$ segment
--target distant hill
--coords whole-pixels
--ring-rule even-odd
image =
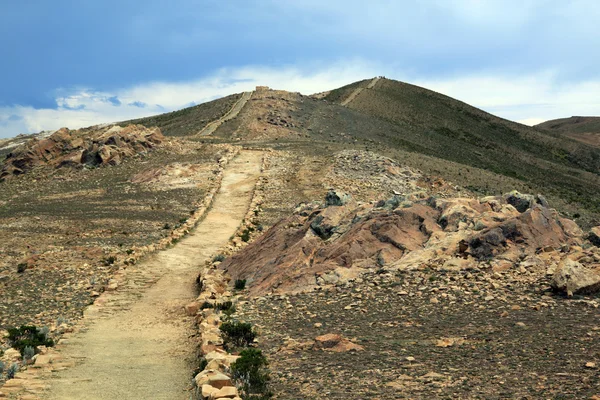
[[[159,127],[165,136],[186,136],[195,134],[201,131],[208,123],[221,117],[227,113],[241,96],[241,94],[234,94],[228,96],[194,106],[171,112],[154,116],[120,122],[119,125],[124,126],[131,124],[136,124],[148,127]]]
[[[574,117],[551,120],[536,125],[537,128],[553,132],[557,132],[574,139],[596,147],[600,147],[600,117],[595,117],[573,116]]]
[[[325,99],[340,104],[355,92],[354,98],[345,106],[361,113],[394,124],[398,133],[389,139],[389,144],[415,152],[490,171],[503,176],[515,178],[537,190],[544,190],[558,195],[566,201],[579,203],[600,213],[600,201],[597,196],[600,191],[600,149],[570,138],[558,132],[533,128],[497,117],[460,101],[424,88],[388,79],[380,79],[371,89],[372,80],[364,80],[332,91]]]
[[[303,160],[318,160],[327,166],[335,152],[347,149],[369,150],[392,158],[407,166],[419,169],[429,176],[441,177],[480,195],[496,195],[515,189],[525,192],[541,193],[549,197],[555,207],[571,216],[580,215],[578,222],[584,225],[600,225],[600,148],[575,135],[593,136],[590,132],[600,119],[585,118],[584,124],[568,119],[566,124],[551,121],[536,127],[530,127],[497,117],[458,100],[418,86],[383,78],[363,80],[331,91],[312,96],[265,88],[255,91],[236,117],[222,123],[211,135],[199,137],[198,133],[210,123],[225,116],[241,98],[242,94],[236,94],[181,110],[150,117],[120,122],[121,126],[136,124],[160,128],[165,136],[178,137],[206,142],[230,143],[294,151]]]

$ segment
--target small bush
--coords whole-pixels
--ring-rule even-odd
[[[227,301],[220,303],[211,303],[206,301],[201,304],[200,309],[214,309],[218,311],[222,311],[226,313],[233,313],[235,312],[235,308],[232,302],[233,301]]]
[[[48,338],[46,332],[34,326],[25,326],[25,325],[18,328],[8,328],[8,336],[9,344],[14,348],[20,351],[23,356],[24,354],[25,347],[31,347],[34,349],[38,346],[45,346],[49,347],[54,345],[53,340]]]
[[[212,260],[214,262],[220,262],[224,261],[226,257],[222,254],[217,254],[219,255],[215,255]]]
[[[109,266],[114,264],[116,261],[116,257],[114,256],[110,256],[103,259],[103,263],[105,266]]]
[[[254,228],[252,227],[247,227],[242,233],[241,237],[242,241],[247,242],[250,240],[250,235],[254,230]]]
[[[236,290],[244,290],[246,285],[246,279],[237,279],[236,281],[235,279],[234,288]]]
[[[198,369],[201,371],[205,370],[208,364],[208,362],[205,357],[202,357],[200,360]]]
[[[4,361],[3,363],[0,359],[0,379],[1,377],[4,372],[5,366]]]
[[[17,272],[20,273],[24,273],[27,268],[27,263],[19,263],[17,266]]]
[[[127,249],[126,252],[127,255],[132,255],[134,252],[134,250],[132,249]]]
[[[225,311],[230,310],[234,308],[232,301],[227,301],[220,303],[216,303],[213,307],[217,310]]]
[[[9,379],[13,379],[18,371],[19,371],[19,367],[17,363],[13,363],[7,370],[6,375],[7,380]]]
[[[256,335],[250,323],[246,323],[235,321],[226,321],[221,324],[220,329],[224,336],[224,340],[226,347],[232,345],[235,347],[246,347],[250,345],[254,342]]]
[[[209,309],[214,308],[214,304],[206,301],[202,303],[200,307],[201,311],[203,309]]]
[[[259,349],[250,348],[241,351],[240,356],[231,366],[232,377],[242,393],[242,398],[247,399],[267,399],[271,397],[271,393],[268,392],[268,382],[270,379],[269,372],[267,368],[268,363],[265,357]]]
[[[36,353],[34,348],[30,346],[26,346],[23,350],[22,354],[24,362],[32,359]]]
[[[163,226],[163,229],[166,230],[170,230],[171,228],[170,224],[169,223],[165,223]]]

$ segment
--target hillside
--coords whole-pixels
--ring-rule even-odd
[[[542,131],[497,117],[464,103],[432,91],[412,85],[382,78],[373,88],[366,89],[369,80],[358,82],[333,91],[324,99],[340,104],[357,88],[365,88],[346,106],[363,114],[392,124],[397,134],[390,138],[389,145],[465,165],[480,168],[502,176],[514,178],[529,186],[529,190],[539,191],[558,196],[568,203],[574,202],[596,213],[600,211],[600,204],[596,195],[600,187],[600,150],[553,132]],[[489,188],[473,187],[485,193]]]
[[[164,398],[175,399],[248,398],[249,388],[233,363],[260,349],[272,371],[257,394],[272,390],[276,398],[344,399],[382,398],[589,398],[598,393],[600,331],[597,327],[600,293],[600,150],[551,130],[528,127],[502,119],[432,91],[379,77],[313,96],[262,87],[170,113],[118,123],[20,137],[1,142],[0,241],[0,362],[11,368],[0,375],[0,397],[48,399]],[[19,329],[56,341],[56,348],[17,349]]]
[[[194,106],[171,112],[154,116],[120,122],[119,125],[124,126],[133,124],[137,124],[149,127],[159,127],[165,136],[185,136],[192,135],[199,132],[212,121],[221,117],[227,113],[241,96],[241,94],[234,94],[228,96]]]
[[[573,116],[574,117],[550,120],[537,125],[535,127],[545,131],[560,133],[571,138],[596,147],[600,147],[600,117],[595,117]]]

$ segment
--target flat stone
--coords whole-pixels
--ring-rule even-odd
[[[236,387],[232,386],[226,386],[211,395],[211,399],[214,399],[233,398],[239,395]]]

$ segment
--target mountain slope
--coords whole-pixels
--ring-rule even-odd
[[[234,94],[228,96],[194,106],[171,112],[154,116],[126,121],[120,122],[119,125],[124,126],[132,124],[142,125],[148,127],[159,127],[165,136],[184,136],[196,134],[212,121],[219,119],[227,113],[243,94]]]
[[[551,120],[536,125],[537,128],[547,131],[559,133],[568,137],[596,147],[600,147],[600,117],[594,117],[572,116],[574,117]]]
[[[595,195],[600,189],[600,150],[555,133],[532,128],[497,117],[459,101],[432,91],[412,85],[382,78],[373,88],[367,89],[370,80],[361,81],[333,91],[324,99],[340,104],[358,87],[365,87],[346,107],[371,117],[391,123],[400,132],[394,139],[394,145],[416,152],[483,169],[505,176],[515,178],[538,190],[544,188],[570,202],[577,202],[596,211],[600,211],[600,203]]]

